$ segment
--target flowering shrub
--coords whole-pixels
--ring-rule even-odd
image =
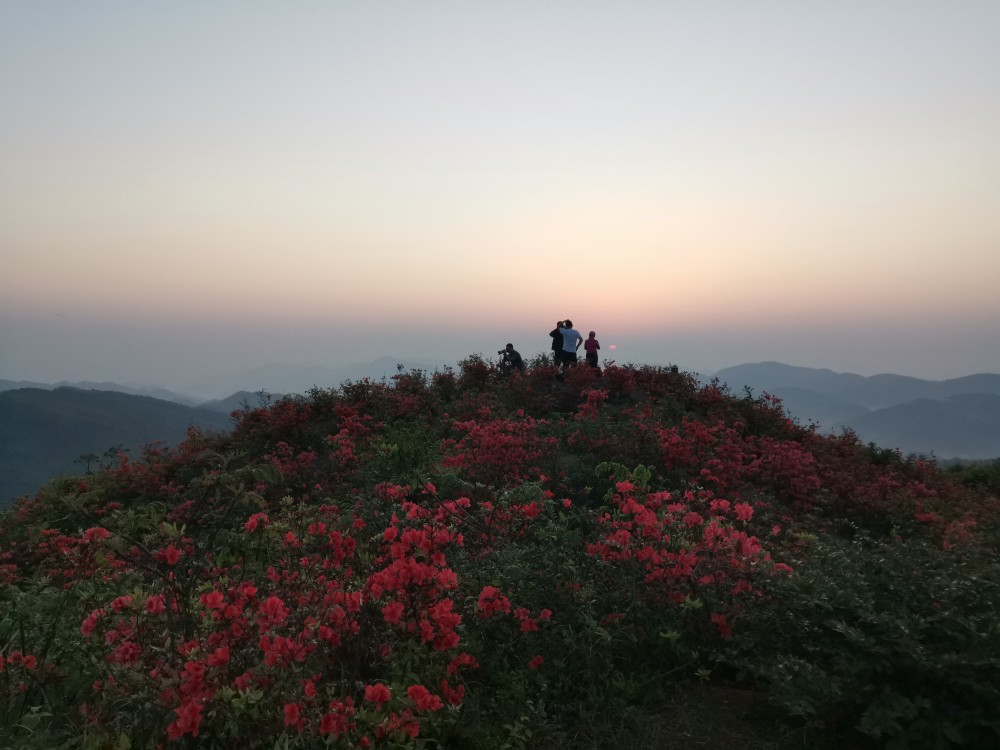
[[[773,399],[733,398],[716,384],[701,388],[690,375],[646,367],[575,368],[560,379],[547,363],[504,379],[482,358],[471,357],[454,373],[401,373],[389,383],[359,382],[238,412],[231,435],[192,434],[175,450],[155,446],[87,478],[58,480],[0,517],[0,722],[23,747],[516,747],[568,743],[581,722],[605,716],[607,737],[621,735],[627,712],[658,704],[689,680],[742,674],[795,722],[821,723],[855,745],[858,731],[880,741],[989,744],[996,736],[998,630],[997,500],[920,461],[874,451],[848,434],[830,438],[791,423]]]
[[[511,418],[494,419],[489,413],[484,413],[478,420],[456,421],[453,427],[463,436],[458,439],[447,439],[442,442],[443,466],[453,468],[461,467],[464,474],[475,480],[499,486],[509,483],[518,484],[526,480],[536,478],[542,471],[537,465],[546,453],[556,446],[556,438],[539,436],[538,428],[546,423],[539,423],[519,411]]]

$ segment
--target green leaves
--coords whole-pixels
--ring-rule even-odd
[[[739,399],[655,368],[607,368],[602,376],[580,369],[555,382],[549,369],[501,381],[473,358],[456,375],[399,377],[392,384],[364,382],[243,411],[232,436],[193,435],[175,451],[154,450],[114,468],[53,484],[36,501],[0,518],[0,636],[2,725],[17,728],[24,747],[142,747],[169,744],[168,727],[185,742],[250,747],[357,746],[363,736],[393,747],[548,747],[586,737],[592,746],[641,746],[623,733],[627,717],[648,710],[648,728],[679,685],[745,677],[788,717],[821,723],[851,746],[860,732],[883,743],[987,746],[997,735],[991,712],[1000,702],[1000,573],[990,544],[1000,526],[989,502],[924,466],[865,450],[854,441],[797,429],[766,399]],[[407,692],[418,685],[449,703],[421,714]],[[377,682],[392,688],[385,705],[365,700],[365,689]]]
[[[616,482],[630,481],[638,488],[644,491],[649,489],[649,485],[653,473],[644,465],[640,464],[631,470],[623,464],[612,462],[601,462],[594,468],[594,475],[599,478],[606,479],[610,476]]]
[[[23,730],[29,733],[33,733],[37,731],[46,718],[50,718],[52,714],[44,710],[42,706],[38,705],[29,707],[28,711],[21,716],[15,725],[15,728]]]

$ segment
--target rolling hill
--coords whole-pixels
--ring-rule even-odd
[[[337,367],[322,365],[297,365],[273,363],[237,373],[229,373],[199,379],[185,384],[182,390],[187,393],[198,394],[207,398],[218,399],[225,398],[237,391],[244,391],[255,394],[263,390],[275,393],[305,393],[315,387],[324,388],[336,387],[346,380],[360,380],[366,378],[376,380],[387,379],[397,374],[400,364],[405,372],[414,369],[429,370],[433,368],[427,364],[385,356],[371,362],[350,364]]]
[[[865,376],[822,369],[797,367],[776,362],[764,362],[741,365],[719,371],[715,376],[737,394],[745,385],[757,393],[766,392],[780,398],[789,414],[803,423],[813,421],[829,432],[852,428],[864,440],[888,448],[898,448],[905,453],[934,454],[939,458],[985,459],[1000,455],[1000,375],[984,373],[940,381],[934,381],[892,374]]]
[[[933,454],[942,458],[988,459],[1000,456],[1000,396],[986,393],[977,393],[952,396],[941,400],[921,399],[891,406],[853,417],[847,425],[863,440],[887,447],[899,448],[903,453]]]
[[[143,445],[160,440],[172,445],[183,439],[189,426],[222,430],[230,429],[231,423],[228,413],[195,408],[165,400],[116,392],[57,387],[50,390],[39,388],[22,388],[0,392],[0,504],[5,505],[18,496],[34,491],[43,483],[60,474],[79,474],[84,468],[74,462],[84,454],[103,453],[117,445],[135,452]]]
[[[42,488],[32,500],[0,514],[0,719],[6,746],[37,750],[61,747],[351,748],[718,748],[804,750],[882,747],[996,747],[1000,634],[1000,503],[994,491],[923,461],[869,448],[852,435],[825,435],[796,424],[767,399],[732,396],[685,373],[650,367],[571,368],[565,374],[544,363],[508,378],[474,357],[454,371],[348,384],[238,412],[229,432],[190,434],[180,446]],[[118,414],[118,424],[191,415],[173,405],[113,393],[16,390],[0,416],[27,434],[26,416],[68,436]],[[971,419],[994,407],[990,394],[954,397]]]

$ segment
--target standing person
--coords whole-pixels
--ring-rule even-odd
[[[572,321],[568,319],[563,322],[562,334],[563,348],[562,356],[563,360],[563,365],[574,365],[578,362],[577,355],[577,351],[581,345],[583,340],[581,334],[573,328]]]
[[[600,345],[598,341],[595,337],[595,332],[591,331],[588,338],[584,344],[586,363],[593,368],[598,368],[598,350],[600,350]]]
[[[563,321],[557,321],[556,328],[548,334],[553,338],[551,347],[555,366],[558,367],[562,364],[563,338],[562,331],[563,325]]]

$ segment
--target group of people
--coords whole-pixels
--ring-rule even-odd
[[[585,341],[579,332],[574,329],[572,321],[568,320],[557,321],[556,328],[550,333],[554,363],[558,367],[563,368],[577,364],[578,360],[578,351],[582,344],[585,352],[585,361],[590,367],[598,368],[598,353],[600,346],[594,331],[589,332],[589,336]],[[525,368],[523,359],[519,352],[515,350],[512,343],[508,343],[505,348],[497,352],[501,357],[501,368],[506,372],[517,370],[523,372]]]
[[[579,332],[574,329],[572,321],[568,320],[557,321],[556,328],[549,333],[552,338],[551,347],[555,364],[562,367],[574,365],[578,362],[578,350],[582,344],[585,351],[585,360],[589,366],[596,368],[598,364],[598,352],[601,348],[594,331],[589,331],[589,336],[585,341]]]

